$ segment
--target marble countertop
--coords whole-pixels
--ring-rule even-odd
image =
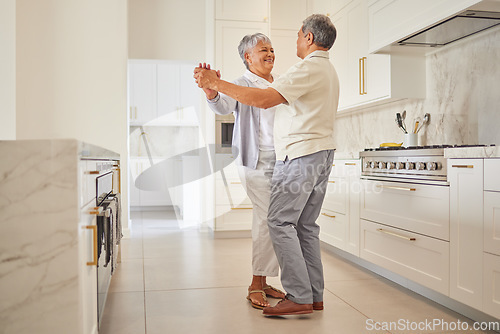
[[[55,152],[73,152],[82,159],[91,160],[91,159],[108,160],[120,160],[120,155],[117,153],[99,146],[91,144],[74,139],[41,139],[39,140],[0,140],[0,151],[5,153],[8,157],[13,158],[17,156],[20,151],[24,151],[41,152],[50,147]]]
[[[466,147],[450,148],[446,148],[444,151],[445,158],[500,158],[500,146],[487,146],[483,147]]]

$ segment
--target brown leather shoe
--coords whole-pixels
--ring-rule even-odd
[[[324,309],[323,302],[324,301],[319,301],[321,302],[313,302],[313,305],[312,303],[313,310],[322,310]]]
[[[272,307],[265,307],[263,311],[264,315],[274,316],[287,315],[291,315],[308,314],[313,312],[312,304],[299,304],[285,298],[280,301],[276,306]]]

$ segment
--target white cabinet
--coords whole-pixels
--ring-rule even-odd
[[[297,32],[300,27],[300,24],[296,30],[287,30],[271,29],[271,38],[273,47],[275,51],[275,62],[272,74],[283,75],[291,66],[300,61],[300,59],[297,55],[296,45],[297,37]]]
[[[449,282],[449,243],[445,241],[385,225],[361,219],[360,228],[360,257],[410,279],[445,295],[448,295]]]
[[[369,11],[369,52],[382,52],[386,53],[391,51],[391,44],[407,36],[422,30],[431,25],[447,18],[468,7],[480,2],[480,0],[442,0],[438,1],[430,0],[413,1],[399,0],[379,0],[370,2]],[[414,51],[421,53],[426,52],[427,48],[415,48]],[[409,50],[407,46],[405,50]]]
[[[215,18],[218,20],[231,20],[244,21],[267,22],[269,19],[269,0],[255,0],[251,2],[240,0],[215,0]]]
[[[129,111],[130,125],[145,125],[182,126],[199,126],[198,116],[200,97],[200,91],[193,78],[193,72],[195,64],[170,61],[133,60],[129,62]]]
[[[320,238],[322,241],[355,255],[359,255],[359,192],[354,189],[359,182],[359,177],[360,169],[359,160],[335,160],[333,164],[328,183],[327,190],[318,223],[321,227]]]
[[[496,318],[496,319],[500,319],[500,256],[491,254],[485,252],[483,256],[484,260],[483,265],[483,278],[484,282],[483,301],[483,311],[488,314]]]
[[[296,34],[297,32],[302,25],[303,20],[308,16],[306,14],[307,10],[307,4],[306,0],[271,0],[271,29],[288,30],[294,30]]]
[[[156,92],[156,83],[157,79],[156,72],[156,65],[149,63],[129,63],[129,119],[131,124],[134,123],[142,124],[151,121],[157,117]]]
[[[483,276],[483,311],[488,314],[496,318],[500,318],[500,176],[498,172],[500,169],[500,159],[484,159],[484,231]]]
[[[215,44],[216,49],[215,62],[215,67],[221,71],[221,77],[226,80],[231,81],[243,75],[246,69],[238,52],[238,46],[241,40],[245,35],[260,32],[268,36],[269,34],[269,24],[264,22],[242,21],[233,21],[217,20],[215,28],[216,29]],[[245,10],[238,9],[242,12]]]
[[[182,160],[178,160],[158,158],[154,158],[152,164],[148,158],[130,158],[130,206],[174,206],[181,207],[182,195],[179,191],[182,191],[182,187],[174,187],[176,180],[182,180]]]
[[[193,78],[194,64],[158,63],[157,66],[157,117],[161,119],[161,124],[180,125],[198,125],[198,110],[200,91]]]
[[[216,208],[215,231],[234,231],[251,230],[252,224],[252,204],[246,193],[245,187],[239,176],[238,168],[234,161],[234,159],[231,155],[219,154],[216,157],[217,174],[215,180],[215,204]]]
[[[482,309],[483,297],[483,280],[481,276],[483,259],[483,159],[448,159],[448,176],[450,184],[450,297],[477,309]]]
[[[311,14],[323,14],[329,16],[335,15],[339,11],[354,0],[308,0],[308,9]]]
[[[351,2],[332,17],[332,21],[335,25],[337,30],[337,39],[331,50],[331,60],[338,72],[341,90],[338,111],[347,111],[396,100],[407,98],[420,98],[425,97],[425,60],[416,57],[381,55],[368,54],[368,8],[365,0],[356,0]],[[409,76],[413,80],[408,80]]]

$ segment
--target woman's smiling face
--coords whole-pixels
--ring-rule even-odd
[[[271,44],[263,41],[259,41],[255,47],[245,54],[245,57],[251,72],[262,77],[268,76],[271,72],[274,66],[275,54]]]

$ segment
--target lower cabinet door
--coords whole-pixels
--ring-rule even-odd
[[[251,230],[252,226],[252,206],[245,206],[231,207],[227,205],[216,205],[215,231],[245,231]]]
[[[92,203],[82,209],[79,234],[79,265],[80,271],[79,275],[80,291],[80,301],[82,325],[82,334],[97,334],[98,330],[97,307],[97,254],[96,250],[97,234],[97,219],[95,214],[94,203]],[[75,333],[79,333],[75,329]]]
[[[346,249],[347,223],[348,223],[345,215],[325,209],[322,209],[319,217],[317,222],[320,226],[320,239],[324,242],[331,245],[344,250]]]
[[[375,264],[394,272],[424,286],[439,292],[445,295],[449,295],[449,242],[406,231],[361,219],[360,234],[360,257]]]
[[[495,255],[487,253],[484,253],[483,258],[483,268],[484,272],[483,277],[484,281],[483,300],[483,311],[488,314],[500,320],[500,256]]]

